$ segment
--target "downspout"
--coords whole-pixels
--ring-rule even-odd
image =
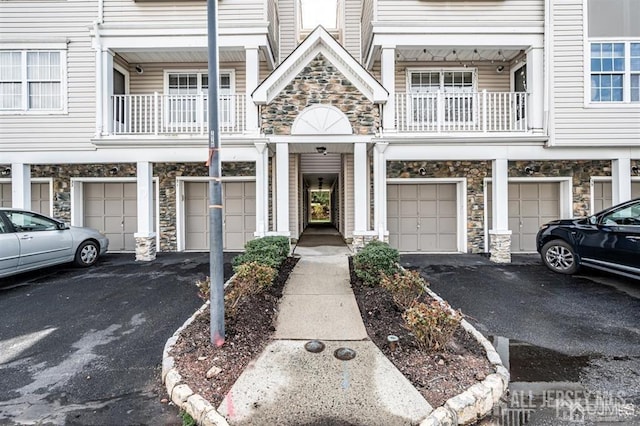
[[[552,56],[551,52],[552,44],[551,40],[552,36],[551,31],[551,13],[552,15],[551,4],[552,0],[545,0],[544,5],[545,10],[544,29],[544,49],[543,88],[543,127],[547,136],[549,136],[549,140],[548,145],[552,145],[552,127],[550,113],[551,97],[552,79],[552,71],[551,60]]]
[[[95,84],[96,96],[96,137],[100,137],[102,135],[104,127],[103,115],[103,71],[102,48],[100,31],[100,27],[104,20],[104,0],[98,0],[98,14],[97,19],[93,22],[94,38],[95,36],[94,47],[96,51],[96,80]]]

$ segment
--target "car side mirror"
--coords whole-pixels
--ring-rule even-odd
[[[65,230],[70,228],[69,227],[66,223],[61,222],[57,224],[57,229],[61,230]]]
[[[588,217],[588,222],[593,225],[596,225],[598,222],[597,216],[593,215]]]

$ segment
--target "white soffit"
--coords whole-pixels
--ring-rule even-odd
[[[318,26],[257,88],[251,96],[256,104],[269,104],[317,55],[321,54],[334,66],[365,96],[374,103],[385,103],[388,99],[388,93],[380,83],[338,43],[322,26]]]

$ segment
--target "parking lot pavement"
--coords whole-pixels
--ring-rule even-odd
[[[0,424],[76,424],[80,425],[147,424],[159,425],[182,424],[175,407],[159,403],[165,392],[160,383],[161,354],[166,340],[203,303],[197,296],[196,280],[209,274],[208,253],[160,253],[156,261],[147,263],[135,262],[133,254],[108,254],[94,267],[86,269],[61,266],[0,280]]]
[[[511,264],[498,265],[479,255],[402,255],[402,266],[418,270],[436,292],[457,309],[461,310],[476,328],[491,339],[511,372],[511,398],[503,409],[514,411],[509,418],[526,418],[528,425],[595,424],[610,422],[616,424],[640,424],[640,300],[640,281],[622,278],[584,268],[576,277],[553,273],[543,266],[538,255],[515,255]],[[557,404],[582,409],[583,418],[571,419],[569,412],[557,409]]]

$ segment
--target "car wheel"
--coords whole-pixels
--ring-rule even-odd
[[[99,248],[97,243],[93,241],[83,241],[78,248],[75,255],[75,264],[81,267],[88,267],[96,263],[99,253]]]
[[[553,240],[546,243],[541,250],[542,260],[548,268],[555,272],[565,274],[572,274],[577,272],[579,266],[577,257],[573,249],[569,244],[562,240]]]

